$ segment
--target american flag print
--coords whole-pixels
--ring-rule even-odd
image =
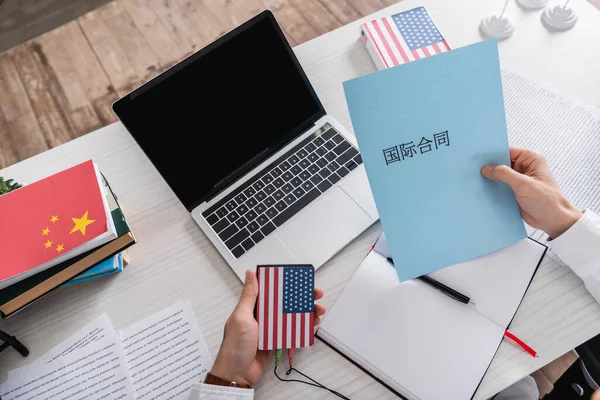
[[[314,341],[314,267],[310,265],[292,266],[259,266],[258,271],[259,293],[256,312],[259,329],[259,341],[258,346],[259,350],[285,349],[307,347],[313,345]]]
[[[411,10],[367,22],[362,25],[362,30],[366,40],[370,40],[375,48],[379,56],[387,68],[395,66],[451,50],[450,47],[433,22],[424,7],[418,7]]]

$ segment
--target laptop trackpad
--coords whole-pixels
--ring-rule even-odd
[[[311,205],[288,224],[275,233],[300,263],[309,263],[317,266],[321,265],[352,240],[373,222],[367,214],[339,187],[335,188]]]

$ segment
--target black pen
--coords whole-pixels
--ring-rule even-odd
[[[464,304],[475,303],[470,300],[470,298],[438,281],[426,275],[423,275],[416,278],[427,284],[440,291],[444,294]],[[394,265],[393,259],[391,257],[387,257],[387,261],[391,264]]]

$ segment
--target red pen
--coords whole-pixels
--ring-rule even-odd
[[[506,330],[504,334],[504,336],[514,341],[515,342],[526,351],[531,355],[534,357],[537,357],[537,352],[521,340],[516,336],[507,330]]]

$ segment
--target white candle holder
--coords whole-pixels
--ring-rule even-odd
[[[578,17],[569,5],[570,0],[568,0],[562,5],[557,5],[550,7],[548,7],[542,12],[541,19],[545,26],[551,29],[560,30],[567,30],[571,28],[576,24]]]

